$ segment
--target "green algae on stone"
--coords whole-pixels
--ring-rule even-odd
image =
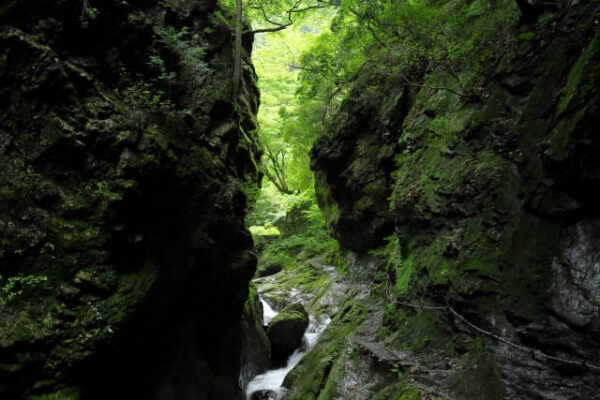
[[[357,331],[366,317],[368,310],[364,305],[352,299],[352,294],[345,303],[324,332],[315,346],[286,377],[284,383],[285,387],[291,388],[287,398],[291,400],[303,400],[308,399],[317,400],[327,400],[335,398],[337,387],[340,383],[340,378],[348,355],[346,354],[347,338]]]
[[[308,326],[309,322],[308,314],[301,303],[294,303],[284,308],[272,319],[267,328],[266,334],[271,344],[272,355],[274,363],[283,363],[301,343],[305,331]]]
[[[600,78],[600,67],[597,62],[600,58],[600,35],[596,34],[581,54],[571,69],[569,73],[568,79],[565,87],[563,96],[556,110],[556,115],[559,116],[567,110],[570,104],[575,97],[579,98],[583,98],[587,97],[597,89],[597,83]]]

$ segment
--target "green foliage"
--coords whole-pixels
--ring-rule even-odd
[[[406,383],[407,378],[403,376],[399,376],[397,382],[391,382],[384,386],[383,390],[379,390],[372,400],[417,400],[433,398],[434,397],[423,397],[420,391],[410,385],[411,384]],[[439,399],[436,396],[435,399]],[[440,397],[439,400],[443,400]]]
[[[396,268],[402,264],[402,258],[400,252],[400,248],[397,236],[394,234],[389,236],[384,239],[386,243],[385,245],[377,249],[370,251],[370,254],[381,259],[383,259],[387,268]]]
[[[517,37],[517,39],[523,41],[527,41],[531,40],[535,38],[535,33],[533,32],[526,32],[519,34]]]
[[[42,283],[47,281],[49,279],[45,276],[41,275],[25,275],[23,276],[15,276],[7,278],[4,283],[1,290],[3,295],[7,301],[12,301],[23,294],[25,292],[33,289],[37,287]],[[0,282],[4,279],[0,274]]]
[[[161,6],[173,12],[176,12],[179,8],[181,1],[179,0],[160,0],[159,3]]]
[[[138,74],[128,79],[132,82],[127,88],[120,93],[126,102],[134,111],[174,113],[175,109],[172,99],[172,89],[175,84],[179,84],[183,81],[192,87],[200,87],[206,84],[207,79],[211,77],[211,69],[205,60],[208,47],[199,35],[192,35],[189,27],[184,27],[179,30],[172,26],[167,26],[154,29],[159,42],[163,46],[157,53],[150,56],[147,63],[152,69],[154,73],[152,78]],[[168,8],[177,7],[177,2],[172,1],[162,5]],[[128,77],[128,71],[121,70],[123,77]],[[134,116],[133,120],[138,120]]]
[[[248,296],[244,304],[244,314],[248,315],[252,315],[253,314],[256,307],[255,300],[257,296],[257,290],[255,285],[251,282],[250,282],[248,294]]]
[[[242,3],[242,10],[244,18],[252,24],[252,30],[262,32],[279,32],[289,28],[295,25],[307,24],[320,12],[329,7],[331,2],[320,0],[244,0]],[[236,0],[220,0],[221,8],[229,15],[234,15],[236,11]],[[233,19],[229,20],[222,14],[218,17],[231,26],[234,26]]]
[[[160,41],[171,51],[177,56],[177,61],[184,74],[193,78],[193,82],[198,85],[202,84],[210,70],[207,63],[203,60],[205,57],[207,49],[207,45],[201,42],[201,39],[197,35],[192,36],[188,27],[184,27],[179,30],[171,26],[167,26],[156,30]],[[176,75],[174,71],[167,71],[163,69],[162,74],[163,79],[174,79]],[[151,62],[158,63],[160,67],[164,67],[164,61],[162,65],[156,58],[152,58]]]
[[[258,270],[262,270],[272,265],[278,265],[287,270],[297,273],[293,284],[316,284],[320,278],[320,274],[315,274],[312,268],[305,269],[311,258],[325,254],[328,259],[333,259],[340,249],[338,243],[328,235],[322,215],[315,201],[311,191],[296,195],[281,195],[272,187],[268,187],[261,192],[254,212],[250,213],[248,220],[255,223],[250,228],[256,243],[260,249]],[[281,232],[274,240],[270,234],[276,232]],[[270,240],[263,240],[263,233],[271,236]]]
[[[300,72],[298,66],[301,53],[309,48],[312,42],[318,37],[317,33],[328,20],[329,16],[325,15],[314,19],[309,26],[295,26],[276,34],[259,34],[256,38],[253,60],[259,80],[261,92],[261,106],[258,116],[260,140],[267,150],[263,159],[265,171],[270,176],[281,175],[289,194],[309,190],[313,187],[313,178],[309,168],[310,159],[308,155],[316,134],[307,112],[303,112],[299,109],[306,106],[295,94],[299,87],[298,77]]]
[[[308,229],[304,232],[277,240],[267,245],[260,255],[259,262],[259,269],[261,265],[279,264],[288,269],[292,269],[296,268],[298,264],[325,253],[330,254],[338,249],[337,243],[334,239],[330,238],[322,226],[319,228],[314,228]]]
[[[557,115],[560,115],[566,111],[573,99],[584,95],[586,91],[596,87],[592,84],[591,87],[585,87],[586,77],[592,74],[593,69],[591,65],[598,56],[599,50],[600,36],[595,36],[594,38],[579,57],[569,73],[567,84],[565,88],[565,93],[561,100],[557,110]]]
[[[301,203],[306,196],[306,194],[281,195],[273,185],[265,185],[259,193],[253,206],[247,216],[247,225],[252,226],[264,226],[273,225],[285,217],[288,212],[294,208],[297,204]]]
[[[309,168],[309,151],[316,136],[315,124],[308,112],[301,112],[299,107],[306,107],[295,94],[299,86],[298,77],[300,71],[298,67],[300,55],[317,38],[321,28],[327,24],[331,16],[330,12],[314,14],[312,20],[301,26],[295,25],[276,33],[256,34],[253,55],[253,60],[258,77],[261,93],[261,105],[258,116],[260,139],[266,151],[262,161],[263,171],[267,178],[247,219],[257,243],[261,243],[261,237],[275,232],[274,226],[282,232],[290,231],[290,227],[299,228],[302,233],[268,248],[263,255],[265,260],[285,264],[293,263],[296,239],[321,248],[320,244],[332,242],[323,232],[324,222],[315,200],[313,184],[314,180]],[[267,15],[303,2],[278,1],[255,3],[245,2],[247,13],[253,21],[258,21],[264,27],[263,9]],[[310,246],[299,246],[306,249]],[[317,234],[312,236],[311,230]]]
[[[351,293],[332,321],[329,327],[322,335],[312,351],[305,355],[296,368],[292,370],[286,379],[292,381],[292,388],[287,398],[291,400],[316,399],[325,400],[337,398],[339,385],[344,372],[344,368],[349,359],[349,354],[345,350],[348,338],[358,330],[368,313],[368,308],[354,299],[356,293]]]
[[[99,14],[99,9],[91,6],[88,0],[82,0],[82,10],[81,15],[82,23],[86,24],[86,18],[93,19]]]
[[[261,139],[270,152],[280,156],[263,159],[266,169],[280,169],[290,193],[307,193],[314,206],[313,191],[314,179],[309,170],[309,152],[316,137],[326,134],[330,118],[346,98],[364,71],[368,79],[377,78],[374,84],[365,84],[366,90],[358,96],[378,96],[379,82],[394,82],[433,89],[440,96],[431,96],[431,100],[451,104],[457,95],[464,102],[481,96],[481,81],[485,65],[494,62],[496,55],[490,51],[490,44],[509,48],[512,39],[505,26],[516,23],[518,13],[512,1],[504,0],[496,3],[480,0],[470,2],[459,0],[444,2],[375,0],[371,2],[356,0],[342,0],[337,9],[324,12],[309,25],[288,29],[276,35],[256,36],[254,59],[261,86],[262,102],[259,118]],[[410,289],[422,263],[416,263],[411,253],[403,254],[396,237],[387,238],[387,244],[373,253],[385,260],[388,276],[393,277],[393,295],[402,296]],[[285,217],[298,197],[292,194],[280,198],[268,183],[258,197],[255,210],[249,218],[250,225],[275,226]],[[462,133],[473,117],[467,112],[459,115],[440,114],[431,125],[433,138],[449,148],[454,137]],[[434,212],[439,206],[429,187],[419,188],[419,194],[407,192],[395,199],[397,208],[417,195],[423,195]],[[448,267],[437,263],[432,270],[432,278],[442,282],[447,280]],[[330,262],[344,272],[345,263],[335,255],[337,250],[331,250]],[[324,210],[329,222],[337,220],[339,210],[333,208]],[[279,248],[280,255],[266,251],[264,257],[285,258],[290,249]],[[449,168],[447,174],[459,173],[466,168]],[[318,184],[317,190],[327,190],[326,185]],[[288,240],[286,246],[293,247],[293,240]],[[267,6],[277,7],[274,1]]]
[[[35,171],[32,165],[19,158],[14,158],[11,162],[11,169],[3,172],[2,176],[0,176],[0,200],[6,200],[17,197],[32,195],[36,187],[39,187],[42,178],[40,174]]]
[[[49,394],[28,396],[27,399],[30,400],[76,400],[81,398],[81,391],[77,388],[65,388]]]
[[[413,264],[412,254],[405,258],[402,255],[401,248],[397,236],[394,234],[385,238],[386,244],[379,248],[371,251],[370,254],[384,261],[389,276],[394,276],[396,281],[392,282],[394,286],[394,291],[392,294],[396,297],[400,297],[406,293],[413,277],[413,273],[414,269]]]
[[[267,223],[267,224],[259,226],[254,225],[249,228],[251,233],[253,237],[262,236],[278,236],[280,235],[280,231],[276,227],[272,225]]]
[[[343,255],[342,249],[340,247],[338,242],[334,240],[330,240],[326,254],[325,261],[327,264],[336,267],[337,272],[343,275],[347,275],[349,271],[349,267],[348,263],[346,259]]]
[[[498,54],[490,51],[492,47],[508,48],[512,39],[505,25],[517,23],[518,12],[513,1],[507,0],[493,3],[483,0],[472,2],[458,0],[445,2],[435,2],[416,0],[376,0],[368,2],[357,0],[343,0],[328,30],[324,29],[311,48],[303,56],[300,61],[301,99],[320,99],[321,116],[326,119],[339,105],[347,95],[365,65],[369,64],[369,76],[384,79],[395,79],[407,85],[422,86],[423,77],[435,70],[445,71],[446,77],[440,82],[429,81],[427,85],[437,90],[448,90],[466,99],[479,96],[481,76],[487,63],[491,63]],[[457,71],[468,62],[471,73],[458,75]]]
[[[169,111],[173,109],[173,105],[168,99],[164,99],[165,92],[156,88],[153,82],[136,81],[121,93],[126,104],[137,110],[153,110],[157,111],[161,110],[165,110]]]

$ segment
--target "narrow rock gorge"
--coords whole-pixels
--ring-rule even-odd
[[[596,211],[600,173],[600,17],[600,0],[130,0],[9,0],[0,5],[0,399],[51,400],[139,399],[184,400],[600,400],[600,213]]]

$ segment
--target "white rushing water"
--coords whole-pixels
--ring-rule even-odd
[[[263,325],[267,326],[270,322],[277,314],[271,307],[270,305],[261,298],[260,299],[260,300],[263,306]]]
[[[277,369],[269,370],[262,374],[255,377],[248,385],[246,391],[246,399],[250,400],[253,393],[260,391],[272,391],[272,400],[278,400],[283,399],[286,390],[282,386],[285,377],[300,361],[303,356],[316,344],[318,337],[332,320],[326,315],[316,317],[311,315],[309,318],[309,325],[304,334],[301,346],[295,350],[293,354],[289,357],[285,366]],[[276,314],[268,304],[261,299],[263,303],[264,317],[264,322],[266,326]]]

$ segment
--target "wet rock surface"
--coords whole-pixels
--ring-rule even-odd
[[[271,391],[264,390],[262,391],[256,392],[251,396],[251,400],[277,400],[276,394],[275,393]]]
[[[591,331],[600,334],[600,220],[585,220],[566,228],[559,246],[562,251],[552,260],[552,265],[554,281],[552,285],[553,296],[550,301],[551,306],[555,313],[569,324],[579,328],[587,328]]]

